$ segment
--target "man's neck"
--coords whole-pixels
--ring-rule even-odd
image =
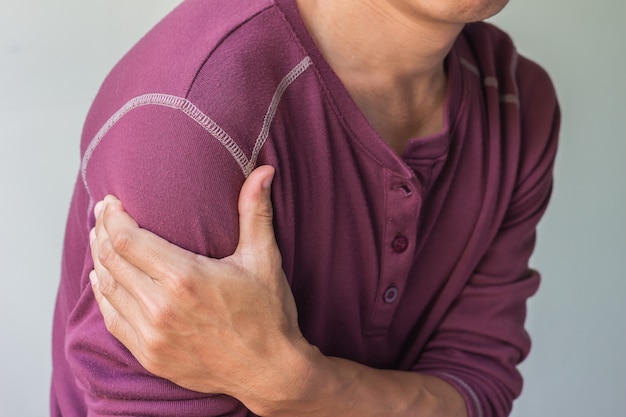
[[[400,154],[410,137],[435,133],[442,128],[443,121],[443,107],[447,85],[444,61],[463,25],[430,21],[414,15],[409,16],[390,5],[390,1],[372,0],[297,0],[302,18],[325,58],[344,84],[360,108],[381,135]]]
[[[386,78],[411,79],[424,76],[430,78],[432,73],[440,71],[443,62],[463,25],[439,22],[416,16],[408,16],[385,0],[297,0],[298,7],[309,30],[331,66],[337,73],[374,73]]]

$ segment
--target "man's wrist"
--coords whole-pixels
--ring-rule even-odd
[[[301,412],[306,405],[315,403],[317,397],[324,395],[321,391],[326,388],[332,380],[330,373],[333,369],[329,359],[322,354],[318,348],[308,343],[305,338],[301,338],[295,342],[285,344],[282,349],[277,347],[274,361],[270,361],[261,369],[255,370],[255,379],[252,385],[247,387],[251,390],[240,396],[234,395],[240,400],[252,411],[258,415],[276,417],[288,416],[292,417]]]
[[[303,338],[303,345],[290,352],[289,356],[280,366],[280,371],[272,375],[281,375],[265,386],[267,394],[254,404],[243,403],[254,412],[265,417],[328,416],[425,416],[468,416],[464,399],[452,386],[437,378],[412,372],[373,369],[348,360],[324,356],[316,347],[309,344]]]

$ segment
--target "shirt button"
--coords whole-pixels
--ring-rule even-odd
[[[403,192],[406,197],[410,197],[412,194],[412,190],[408,185],[404,184],[403,184],[399,186],[399,189]]]
[[[390,304],[394,303],[398,298],[399,294],[399,291],[397,287],[393,286],[390,286],[385,292],[383,296],[383,299],[385,303]]]
[[[407,237],[402,235],[397,235],[392,242],[391,247],[393,251],[394,252],[399,254],[404,253],[407,249],[409,245],[409,241]]]

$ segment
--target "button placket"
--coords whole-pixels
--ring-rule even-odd
[[[374,305],[368,333],[373,336],[384,334],[392,320],[401,299],[403,290],[412,264],[414,243],[413,239],[416,234],[420,200],[418,191],[419,187],[414,176],[410,178],[403,177],[387,172],[385,206],[385,228],[383,236],[386,242],[382,249],[381,258],[381,267],[376,300]]]

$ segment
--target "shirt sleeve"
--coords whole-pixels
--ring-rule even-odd
[[[108,194],[116,195],[141,226],[188,250],[218,258],[231,254],[236,247],[238,235],[237,198],[245,177],[232,152],[207,129],[207,120],[176,108],[154,104],[138,107],[113,117],[90,143],[83,161],[84,193],[89,201],[85,214],[85,231],[94,226],[91,206]],[[78,301],[69,318],[66,330],[66,356],[77,383],[84,393],[85,403],[89,417],[120,416],[191,417],[234,416],[241,417],[253,415],[236,399],[222,395],[207,395],[187,390],[147,372],[123,345],[107,332],[88,281],[88,273],[93,267],[91,256],[87,253],[80,255],[84,260]]]
[[[533,63],[521,57],[516,74],[520,93],[521,135],[520,161],[515,188],[506,213],[497,233],[461,292],[436,331],[414,370],[440,377],[458,389],[465,399],[471,417],[503,417],[510,414],[513,400],[521,393],[522,379],[516,367],[530,351],[530,339],[524,327],[527,299],[537,291],[540,278],[538,273],[529,267],[529,260],[535,245],[536,227],[547,206],[553,185],[553,171],[560,120],[560,113],[553,87],[547,74]]]

